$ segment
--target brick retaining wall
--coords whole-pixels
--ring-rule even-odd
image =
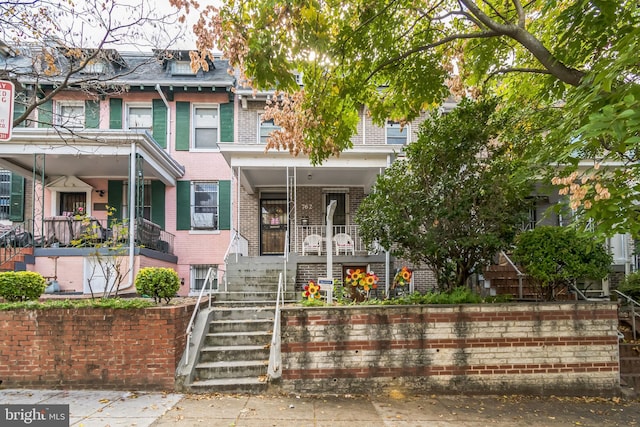
[[[0,311],[0,377],[3,387],[14,388],[26,387],[168,390],[174,389],[175,371],[186,344],[185,331],[194,307],[190,304],[140,309],[64,309]]]
[[[285,308],[282,313],[282,387],[287,391],[301,393],[374,393],[397,389],[418,392],[473,393],[526,393],[582,395],[612,395],[620,392],[617,326],[617,307],[611,303],[577,303],[500,304],[447,306],[374,306]]]

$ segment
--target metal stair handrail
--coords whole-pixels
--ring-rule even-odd
[[[17,248],[27,245],[31,246],[33,243],[31,237],[21,224],[17,224],[0,235],[0,247],[5,249],[0,260],[0,265],[7,263],[22,252]],[[21,245],[17,244],[19,239],[25,239],[29,240]]]
[[[215,269],[217,272],[217,268],[209,267],[202,288],[200,292],[195,306],[189,323],[186,329],[186,341],[185,356],[185,360],[188,364],[189,358],[189,351],[190,343],[193,331],[194,324],[196,316],[199,310],[201,301],[208,284],[209,284],[209,295],[208,308],[211,309],[212,304],[213,282],[212,273]]]
[[[636,312],[636,306],[640,307],[640,303],[629,296],[623,293],[618,290],[614,290],[614,292],[623,298],[631,306],[632,324],[632,331],[634,339],[637,339],[636,316],[640,316],[640,313]]]
[[[519,296],[518,294],[519,299],[523,299],[523,284],[522,280],[526,273],[522,273],[515,264],[506,253],[502,249],[501,253],[502,255],[512,267],[515,270],[518,277],[518,290]]]
[[[282,271],[279,275],[278,289],[276,299],[276,307],[274,319],[274,323],[270,348],[270,352],[268,368],[267,372],[269,377],[273,379],[281,377],[281,337],[280,326],[281,306],[284,302],[283,272]]]

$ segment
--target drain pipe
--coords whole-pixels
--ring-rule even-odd
[[[167,113],[166,124],[167,122],[166,140],[167,152],[170,153],[171,151],[171,142],[170,138],[171,132],[171,128],[170,113],[171,115],[169,104],[164,94],[161,90],[160,84],[156,84],[155,89],[159,94],[161,98],[167,109]]]

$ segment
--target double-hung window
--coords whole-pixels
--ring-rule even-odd
[[[78,130],[85,128],[85,106],[83,101],[76,102],[68,101],[70,102],[61,101],[56,103],[57,107],[56,124],[62,128]]]
[[[409,125],[400,126],[402,125],[397,122],[391,121],[387,121],[386,126],[386,144],[406,145],[409,141],[408,134],[409,136]]]
[[[197,105],[193,107],[193,148],[198,149],[213,149],[218,148],[219,136],[219,110],[217,105]]]
[[[218,212],[219,202],[218,198],[219,192],[219,187],[217,182],[205,181],[193,181],[191,187],[191,228],[203,230],[218,230]]]
[[[268,120],[263,120],[261,115],[259,119],[259,142],[266,145],[267,139],[271,133],[275,131],[280,129],[280,127],[274,124],[274,119]]]
[[[126,114],[126,121],[127,129],[132,130],[144,130],[151,131],[153,123],[152,106],[149,104],[131,104],[127,105]]]

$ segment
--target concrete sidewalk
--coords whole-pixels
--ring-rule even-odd
[[[247,396],[243,395],[189,395],[141,392],[24,390],[0,390],[0,404],[14,403],[27,404],[70,404],[70,426],[83,427],[106,427],[133,426],[137,427],[196,426],[228,427],[301,426],[364,427],[457,426],[477,427],[489,425],[502,426],[640,426],[640,400],[594,398],[507,396],[405,396],[398,392],[391,392],[390,396],[375,398],[350,396],[332,397],[305,397],[270,395]]]

